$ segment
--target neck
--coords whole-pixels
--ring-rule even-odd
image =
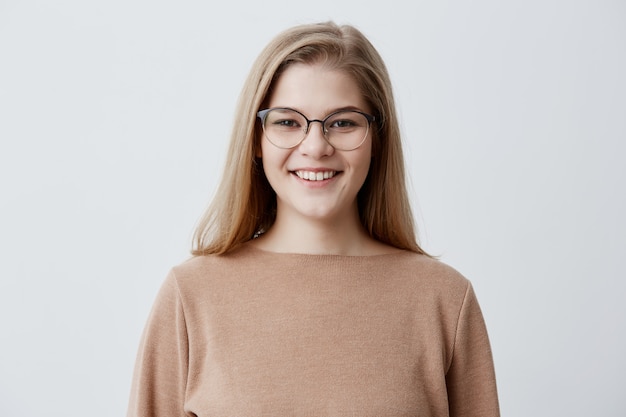
[[[315,254],[362,255],[369,253],[373,245],[379,245],[379,243],[373,240],[366,232],[361,225],[357,214],[338,220],[322,220],[306,218],[296,218],[292,216],[284,217],[278,216],[271,228],[254,243],[259,247],[274,252]]]

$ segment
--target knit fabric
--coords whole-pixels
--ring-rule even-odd
[[[308,255],[271,253],[246,245],[226,255],[195,257],[172,269],[158,295],[148,320],[139,349],[128,412],[128,417],[225,416],[377,416],[441,416],[486,417],[499,416],[498,402],[492,356],[483,317],[470,282],[449,266],[424,256],[399,250],[390,254],[371,256]]]

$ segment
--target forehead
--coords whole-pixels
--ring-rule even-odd
[[[354,108],[364,111],[369,111],[368,107],[359,86],[353,77],[342,71],[326,67],[322,64],[302,64],[298,63],[290,66],[283,72],[275,83],[268,101],[268,107],[290,107],[300,111],[311,117],[321,117],[335,110],[343,108]]]

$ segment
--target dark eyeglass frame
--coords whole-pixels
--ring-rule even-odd
[[[321,120],[319,119],[310,119],[299,111],[288,107],[273,107],[257,111],[257,117],[261,122],[263,130],[265,131],[265,121],[268,113],[273,110],[286,110],[294,112],[302,116],[306,120],[307,124],[304,130],[304,134],[301,140],[292,146],[286,147],[278,146],[267,136],[270,143],[279,148],[284,149],[291,149],[296,147],[301,144],[308,135],[311,123],[318,122],[322,125],[322,132],[325,139],[333,148],[340,150],[348,151],[356,149],[361,146],[364,142],[372,122],[376,120],[375,116],[366,113],[355,109],[345,109],[334,111]],[[362,141],[355,147],[348,149],[344,149],[338,148],[332,144],[327,136],[328,131],[325,127],[326,122],[335,115],[343,112],[352,112],[360,114],[365,117],[368,123],[367,127],[368,129],[365,134]]]

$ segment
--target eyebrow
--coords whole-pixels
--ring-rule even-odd
[[[334,113],[345,111],[357,111],[367,113],[371,113],[356,106],[342,106],[344,107],[332,108],[329,110],[327,109],[322,119]],[[295,107],[285,106],[273,106],[275,107],[289,109],[294,110],[304,115],[308,118],[310,117],[304,111],[300,109]]]

